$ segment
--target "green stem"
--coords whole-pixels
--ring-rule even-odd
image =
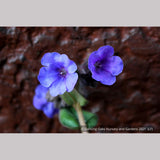
[[[74,102],[75,103],[77,103],[76,99],[68,92],[66,92],[72,99]]]
[[[68,92],[65,93],[70,97],[71,97],[71,98],[73,102],[73,104],[72,104],[77,113],[78,118],[81,129],[81,132],[84,133],[88,133],[87,128],[84,117],[82,111],[79,101],[78,103],[76,98],[72,96],[73,95]],[[76,89],[75,90],[77,93]]]
[[[79,104],[80,103],[76,103],[75,102],[74,107],[77,113],[79,122],[81,128],[81,132],[84,133],[88,133],[86,124],[84,118],[81,107]]]

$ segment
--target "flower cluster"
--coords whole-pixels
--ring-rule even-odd
[[[122,72],[123,68],[123,63],[122,59],[118,56],[113,56],[114,54],[114,48],[108,45],[106,46],[101,47],[96,51],[92,52],[88,60],[88,67],[92,74],[92,78],[96,80],[96,81],[100,81],[102,84],[107,85],[111,85],[115,83],[116,81],[116,76],[120,74]]]
[[[54,107],[54,103],[52,102],[48,102],[46,98],[46,95],[48,91],[48,88],[43,87],[42,85],[38,85],[35,90],[35,96],[33,98],[33,104],[36,109],[41,110],[43,111],[45,115],[49,118],[52,118],[57,112],[58,114],[58,109]]]
[[[54,97],[60,94],[60,95],[67,91],[67,92],[71,92],[73,90],[78,78],[78,74],[74,72],[77,70],[77,66],[73,61],[69,59],[67,55],[63,54],[62,55],[56,52],[51,52],[53,53],[47,53],[42,57],[41,62],[41,63],[44,67],[41,68],[38,77],[38,79],[42,86],[49,88],[50,94]]]
[[[41,110],[45,113],[47,117],[51,118],[51,117],[59,111],[55,108],[53,102],[48,102],[46,98],[46,95],[49,90],[50,95],[54,97],[64,94],[66,92],[71,92],[74,88],[77,82],[78,78],[78,74],[76,73],[77,67],[77,65],[64,54],[60,54],[56,52],[51,52],[53,53],[45,53],[41,60],[41,64],[43,65],[39,72],[38,79],[40,83],[40,85],[36,88],[35,93],[35,95],[33,99],[33,103],[36,109]],[[100,47],[97,51],[92,52],[88,60],[88,69],[86,69],[90,72],[85,74],[87,75],[93,80],[93,79],[100,82],[105,85],[113,85],[116,81],[116,76],[120,74],[122,72],[123,68],[123,63],[122,59],[118,56],[114,56],[114,50],[112,46],[107,45],[107,46]],[[92,78],[91,78],[91,74],[92,74]]]

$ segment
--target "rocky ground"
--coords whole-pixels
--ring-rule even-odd
[[[112,86],[106,86],[99,84],[97,88],[90,88],[89,85],[86,89],[88,98],[91,102],[84,108],[97,114],[99,118],[97,128],[101,128],[96,132],[107,133],[113,132],[126,133],[136,132],[145,133],[160,133],[160,46],[160,28],[150,27],[1,27],[0,30],[0,133],[63,133],[80,132],[68,129],[61,126],[56,115],[53,119],[49,119],[40,111],[36,110],[33,106],[32,101],[34,94],[34,90],[38,83],[37,77],[40,67],[41,67],[40,60],[44,53],[56,51],[57,52],[67,54],[80,67],[82,63],[86,60],[92,51],[97,50],[100,46],[107,45],[112,45],[115,50],[115,54],[121,57],[124,62],[124,70],[117,78],[117,82]],[[116,128],[128,128],[117,132]],[[102,128],[107,128],[106,132]],[[147,131],[145,127],[149,127]]]

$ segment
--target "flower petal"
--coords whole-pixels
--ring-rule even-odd
[[[60,94],[62,94],[66,91],[66,87],[65,80],[64,78],[59,78],[55,81],[54,81],[49,89],[50,93],[53,97],[55,97]]]
[[[70,61],[70,60],[66,54],[61,54],[55,58],[55,63],[59,62],[62,63],[63,63],[64,67],[67,67]]]
[[[49,118],[52,118],[54,115],[55,114],[57,113],[57,109],[55,107],[54,109],[54,104],[52,102],[48,102],[44,108],[43,109],[44,114]]]
[[[76,73],[72,74],[67,75],[66,82],[66,84],[67,92],[71,92],[73,90],[76,83],[78,79],[78,74]]]
[[[48,88],[41,86],[43,85],[38,85],[35,90],[35,93],[38,98],[45,97],[48,90]]]
[[[49,66],[50,64],[54,63],[55,60],[54,59],[59,56],[60,56],[60,54],[56,52],[51,52],[53,53],[48,53],[44,54],[44,55],[41,60],[41,64],[45,66]]]
[[[114,56],[110,58],[109,61],[107,69],[110,73],[111,72],[112,75],[115,76],[119,75],[122,71],[123,69],[123,63],[122,59],[118,56]]]
[[[102,84],[107,85],[113,85],[116,81],[116,77],[111,75],[108,71],[108,74],[106,74],[106,78],[104,80],[100,81]]]
[[[103,46],[98,49],[97,54],[102,58],[100,59],[105,59],[109,57],[114,55],[114,48],[112,46],[106,45],[108,46]]]
[[[116,81],[116,77],[111,74],[111,73],[104,70],[99,70],[101,71],[92,73],[92,78],[93,78],[98,81],[99,81],[103,84],[107,85],[111,85],[115,83]]]
[[[42,110],[44,106],[47,101],[44,96],[44,98],[41,97],[40,99],[36,94],[33,98],[33,104],[36,109],[41,110]]]
[[[100,59],[99,54],[98,56],[97,51],[94,51],[94,53],[93,51],[89,57],[88,62],[88,67],[92,72],[95,68],[94,64],[97,62],[95,61],[98,61]]]
[[[54,72],[53,68],[47,67],[42,67],[39,72],[38,79],[42,86],[43,85],[45,87],[49,87],[57,78],[57,74],[58,74],[55,69],[55,71]]]
[[[73,73],[77,70],[77,66],[74,61],[70,60],[70,61],[67,67],[68,73]]]

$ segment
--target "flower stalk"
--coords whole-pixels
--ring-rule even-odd
[[[85,121],[82,111],[79,101],[78,103],[75,98],[68,92],[66,93],[72,98],[74,102],[73,106],[77,113],[78,118],[81,129],[81,132],[84,133],[88,133],[87,127]]]
[[[77,113],[79,122],[81,128],[81,132],[84,133],[88,133],[86,124],[84,118],[81,107],[79,103],[75,103],[73,106],[75,109]]]

